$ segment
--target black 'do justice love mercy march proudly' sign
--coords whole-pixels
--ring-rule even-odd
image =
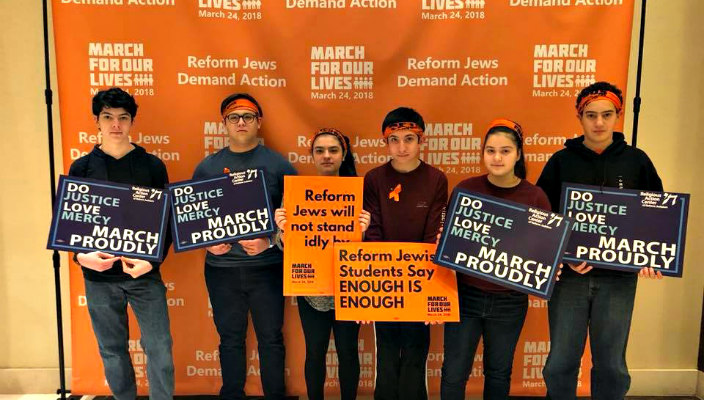
[[[511,289],[546,299],[550,298],[555,281],[555,275],[559,267],[570,233],[571,221],[559,214],[526,205],[456,188],[451,198],[447,217],[434,259],[435,263],[455,270]]]
[[[560,209],[564,214],[574,219],[573,231],[568,244],[564,260],[575,263],[585,262],[589,265],[600,268],[637,272],[644,267],[652,267],[666,276],[681,277],[683,272],[683,262],[690,194],[621,189],[565,183],[562,189]]]
[[[168,194],[165,190],[84,178],[62,176],[58,180],[57,199],[52,219],[47,248],[51,249],[78,252],[102,251],[107,253],[158,262],[163,259],[163,245],[168,219]]]
[[[171,208],[174,250],[178,252],[211,246],[222,243],[230,243],[236,240],[266,236],[274,232],[272,209],[266,187],[265,177],[262,170],[250,169],[250,170],[234,172],[211,178],[178,182],[167,186],[168,190],[172,197]]]

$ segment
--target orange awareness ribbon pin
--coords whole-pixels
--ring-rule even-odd
[[[389,194],[389,199],[393,199],[394,201],[398,202],[400,199],[399,195],[402,190],[401,184],[398,184]]]

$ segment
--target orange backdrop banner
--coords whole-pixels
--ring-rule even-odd
[[[436,265],[431,261],[437,246],[433,244],[386,242],[366,242],[362,243],[335,243],[335,314],[337,320],[365,321],[420,322],[428,321],[437,322],[459,322],[459,308],[456,277],[454,271]]]
[[[140,108],[131,133],[132,141],[165,161],[171,181],[189,179],[201,158],[228,145],[228,136],[218,109],[222,99],[234,92],[249,92],[257,98],[265,111],[260,133],[264,143],[285,156],[303,176],[315,174],[309,149],[309,136],[322,127],[335,126],[350,137],[360,175],[390,159],[379,128],[386,112],[401,105],[416,108],[426,119],[426,131],[420,157],[446,173],[451,187],[464,178],[482,173],[481,142],[488,123],[499,116],[518,121],[524,127],[528,180],[535,181],[547,159],[570,138],[582,133],[575,116],[575,98],[580,89],[596,80],[608,80],[626,89],[634,0],[494,0],[334,0],[328,1],[192,0],[52,0],[64,170],[101,140],[90,112],[90,98],[100,89],[118,85],[135,95]],[[174,343],[177,394],[215,394],[220,384],[218,342],[203,276],[204,250],[168,255],[161,269],[166,285]],[[85,303],[83,280],[79,267],[71,265],[72,391],[77,394],[108,394]],[[546,303],[533,299],[519,344],[513,371],[512,395],[542,396],[545,392],[540,372],[549,347]],[[287,385],[290,394],[304,394],[303,370],[304,344],[294,297],[287,301],[285,328]],[[360,335],[361,394],[371,394],[375,373],[374,332],[365,325]],[[442,327],[433,327],[428,365],[429,392],[438,393],[442,360]],[[137,324],[131,319],[131,350],[142,395],[146,394],[145,357],[139,345]],[[256,343],[250,330],[247,393],[261,394]],[[466,391],[472,396],[481,393],[481,349]],[[582,363],[579,396],[589,395],[589,353]],[[338,384],[332,350],[326,387],[333,393]]]
[[[362,208],[363,186],[363,177],[284,176],[284,206],[288,212],[284,238],[284,295],[288,296],[305,295],[310,296],[333,295],[333,266],[334,254],[333,247],[336,242],[361,242],[362,234],[359,223],[359,216]]]

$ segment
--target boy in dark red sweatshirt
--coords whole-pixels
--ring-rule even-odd
[[[382,132],[387,143],[392,160],[366,173],[364,181],[364,209],[371,213],[371,222],[365,234],[365,241],[416,242],[434,243],[442,221],[447,198],[448,183],[444,173],[419,159],[420,151],[425,126],[422,116],[412,108],[400,107],[388,113],[382,124]],[[429,327],[422,323],[392,322],[377,322],[375,326],[377,353],[377,373],[375,399],[427,399],[426,364],[430,340]]]

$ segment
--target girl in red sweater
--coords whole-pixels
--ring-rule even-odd
[[[508,399],[514,353],[526,316],[528,305],[528,295],[467,275],[458,274],[458,292],[460,303],[460,322],[444,324],[444,360],[442,368],[441,399],[463,399],[467,381],[471,371],[475,353],[479,340],[483,336],[484,350],[483,360],[485,380],[483,394],[484,399]],[[550,210],[550,204],[546,195],[541,189],[525,180],[526,172],[523,150],[522,130],[519,124],[507,119],[497,119],[492,122],[485,137],[483,149],[483,160],[488,174],[467,179],[459,183],[456,187],[544,209]]]

